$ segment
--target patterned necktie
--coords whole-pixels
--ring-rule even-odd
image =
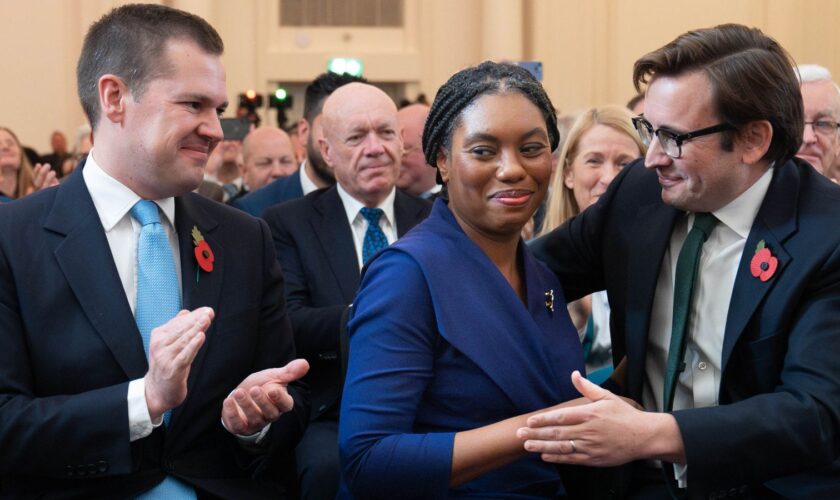
[[[363,243],[363,263],[367,263],[369,259],[379,251],[387,247],[388,243],[387,239],[379,224],[379,221],[384,212],[379,208],[374,208],[362,207],[360,213],[367,220],[368,226]]]
[[[684,357],[685,356],[687,331],[689,324],[694,285],[696,279],[702,246],[718,221],[711,213],[695,213],[694,223],[684,242],[678,257],[675,274],[673,308],[672,330],[664,381],[663,411],[667,412],[673,410],[673,400],[680,373],[685,369]]]
[[[142,338],[144,348],[147,358],[149,353],[149,343],[152,329],[164,324],[176,315],[180,309],[181,302],[176,270],[167,234],[161,224],[157,204],[148,200],[140,200],[132,207],[130,214],[142,225],[138,241],[137,254],[137,293],[135,319]],[[193,488],[171,476],[166,476],[164,480],[151,490],[139,495],[136,499],[149,500],[162,498],[184,500],[197,498]],[[164,413],[164,423],[168,426],[171,410]]]

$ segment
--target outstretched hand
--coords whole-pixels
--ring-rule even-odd
[[[281,368],[270,368],[250,375],[224,400],[222,410],[222,419],[226,428],[232,433],[240,435],[252,435],[293,408],[294,401],[287,388],[288,384],[301,378],[309,371],[309,365],[307,361],[302,359],[296,359]]]
[[[682,442],[676,422],[670,414],[645,412],[632,402],[594,384],[575,371],[572,375],[572,383],[582,396],[593,401],[589,404],[547,411],[528,418],[527,426],[517,430],[517,436],[524,441],[526,451],[541,453],[544,461],[556,463],[596,466],[613,466],[644,458],[658,458],[680,463],[684,462]]]

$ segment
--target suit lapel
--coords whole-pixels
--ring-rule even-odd
[[[314,233],[319,241],[324,256],[337,281],[346,302],[350,303],[354,298],[360,282],[360,271],[352,231],[347,221],[345,209],[338,194],[337,189],[333,186],[316,199],[313,205],[315,215],[310,222]]]
[[[98,334],[106,344],[129,379],[143,378],[148,368],[141,338],[125,295],[104,230],[80,171],[71,177],[58,188],[54,204],[44,223],[45,229],[64,235],[65,239],[56,247],[54,254],[59,266],[81,307]]]
[[[192,194],[175,198],[175,224],[179,245],[181,268],[182,296],[182,309],[191,310],[201,307],[212,307],[218,316],[219,312],[219,303],[225,270],[224,251],[221,242],[214,237],[214,232],[218,225],[217,221],[213,218],[191,199]],[[212,272],[200,270],[195,254],[195,246],[192,233],[193,228],[197,229],[207,242],[214,256]],[[203,363],[214,337],[215,324],[212,324],[206,333],[205,343],[199,351],[192,364],[188,381],[188,395],[193,389],[196,378],[201,372]],[[172,429],[184,405],[173,410]],[[190,401],[189,397],[185,405]]]
[[[671,232],[681,212],[663,203],[656,203],[641,208],[635,220],[639,221],[635,233],[638,244],[631,245],[628,257],[629,266],[625,295],[627,299],[625,326],[625,338],[629,377],[628,382],[631,397],[641,395],[651,314],[657,283],[666,249],[670,241]]]
[[[424,219],[426,215],[423,205],[416,203],[410,203],[411,199],[406,196],[397,188],[394,203],[394,210],[397,233],[398,238],[400,238],[418,223]]]
[[[725,370],[735,345],[758,306],[786,268],[791,258],[782,243],[797,230],[797,213],[799,186],[800,181],[797,170],[791,161],[777,168],[747,240],[741,257],[731,298],[727,318],[722,351],[721,367]],[[758,244],[762,239],[778,262],[778,266],[773,276],[767,281],[762,281],[751,274],[750,265]]]

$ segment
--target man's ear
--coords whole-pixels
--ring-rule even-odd
[[[331,148],[329,142],[323,137],[318,140],[319,147],[323,160],[331,169],[334,165],[334,161],[331,157]]]
[[[436,165],[439,174],[444,184],[448,184],[450,175],[449,168],[449,160],[443,148],[441,147],[438,152],[436,161]]]
[[[762,159],[769,149],[773,135],[773,128],[769,121],[765,120],[756,121],[750,122],[743,127],[737,135],[736,140],[741,150],[742,162],[748,165],[753,165],[757,163]]]
[[[131,98],[128,88],[124,81],[118,76],[111,74],[104,74],[98,81],[98,88],[99,102],[102,118],[105,118],[114,123],[121,123],[124,117],[126,100]]]
[[[299,139],[302,145],[307,145],[308,138],[310,131],[310,127],[308,122],[305,118],[301,118],[297,124],[297,130]]]

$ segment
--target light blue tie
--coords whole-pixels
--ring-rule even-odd
[[[379,221],[384,212],[379,208],[373,208],[363,207],[360,211],[362,216],[367,220],[368,225],[363,242],[363,263],[367,263],[369,259],[379,251],[387,247],[388,243],[387,239],[379,224]]]
[[[139,237],[137,251],[137,293],[135,313],[136,322],[141,335],[145,352],[148,359],[151,331],[176,316],[181,307],[181,301],[176,270],[167,234],[161,223],[157,205],[153,201],[140,200],[132,207],[130,214],[142,225]],[[171,476],[166,476],[163,482],[136,498],[144,500],[163,499],[196,499],[196,493],[192,487]],[[164,414],[164,423],[168,426],[170,410]]]

